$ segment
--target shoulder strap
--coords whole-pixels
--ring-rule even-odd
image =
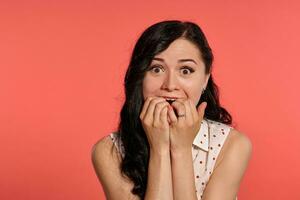
[[[123,158],[124,156],[124,148],[120,139],[117,134],[117,133],[114,132],[109,135],[117,150],[122,156]]]

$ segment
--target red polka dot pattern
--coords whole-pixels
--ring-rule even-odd
[[[200,199],[202,198],[203,192],[213,172],[214,167],[221,149],[226,139],[229,132],[232,127],[228,126],[228,125],[210,120],[203,120],[199,131],[197,135],[194,140],[192,150],[193,154],[194,166],[194,174],[196,174],[195,179],[196,191],[197,198]]]

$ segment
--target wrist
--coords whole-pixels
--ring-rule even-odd
[[[169,147],[155,148],[150,147],[150,155],[156,155],[163,156],[167,155],[170,156],[170,149]]]
[[[172,157],[182,157],[188,155],[190,155],[192,152],[192,147],[185,147],[183,148],[171,148],[170,152]]]

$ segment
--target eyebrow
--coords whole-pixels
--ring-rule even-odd
[[[178,62],[194,62],[197,66],[197,62],[195,60],[191,59],[179,59]],[[164,62],[164,59],[162,58],[154,57],[153,60],[156,60]]]

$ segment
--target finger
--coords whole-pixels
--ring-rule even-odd
[[[180,102],[184,105],[185,109],[185,118],[187,121],[194,122],[194,118],[192,114],[191,107],[189,101],[189,99],[185,100],[180,100],[182,99],[178,100]]]
[[[194,120],[196,121],[198,118],[198,114],[197,109],[193,102],[189,99],[189,103],[191,108],[191,113],[192,115]]]
[[[174,110],[172,106],[171,105],[167,106],[169,107],[168,110],[168,115],[170,119],[170,124],[177,124],[178,120],[177,122],[177,118]]]
[[[149,105],[152,99],[156,97],[147,97],[147,98],[143,106],[142,110],[140,114],[140,119],[144,119],[144,116],[147,111]]]
[[[154,100],[153,98],[149,104],[148,108],[144,117],[144,121],[153,122],[154,114],[154,110],[157,103],[165,101],[167,101],[163,98],[159,97],[155,97]]]
[[[169,125],[171,122],[171,120],[168,114],[168,110],[170,109],[167,109],[167,118]]]
[[[163,108],[168,106],[170,104],[166,101],[161,101],[163,102],[160,102],[155,105],[154,114],[153,124],[154,126],[158,126],[161,122],[161,118],[160,115]]]
[[[168,111],[168,106],[167,106],[163,107],[163,108],[160,114],[160,118],[162,122],[164,125],[165,126],[169,125],[167,113]]]
[[[178,123],[179,123],[185,120],[186,117],[187,116],[179,117],[178,116],[179,115],[185,114],[186,115],[186,113],[185,107],[183,103],[177,100],[176,101],[172,103],[172,106],[175,110],[177,112],[177,117]]]
[[[207,102],[203,102],[199,105],[198,109],[198,113],[199,119],[201,119],[202,121],[205,111],[205,110],[207,106]]]
[[[183,103],[185,107],[186,111],[186,120],[190,122],[191,123],[195,122],[194,121],[194,118],[192,114],[191,108],[188,98],[185,102],[184,100],[184,103]]]

